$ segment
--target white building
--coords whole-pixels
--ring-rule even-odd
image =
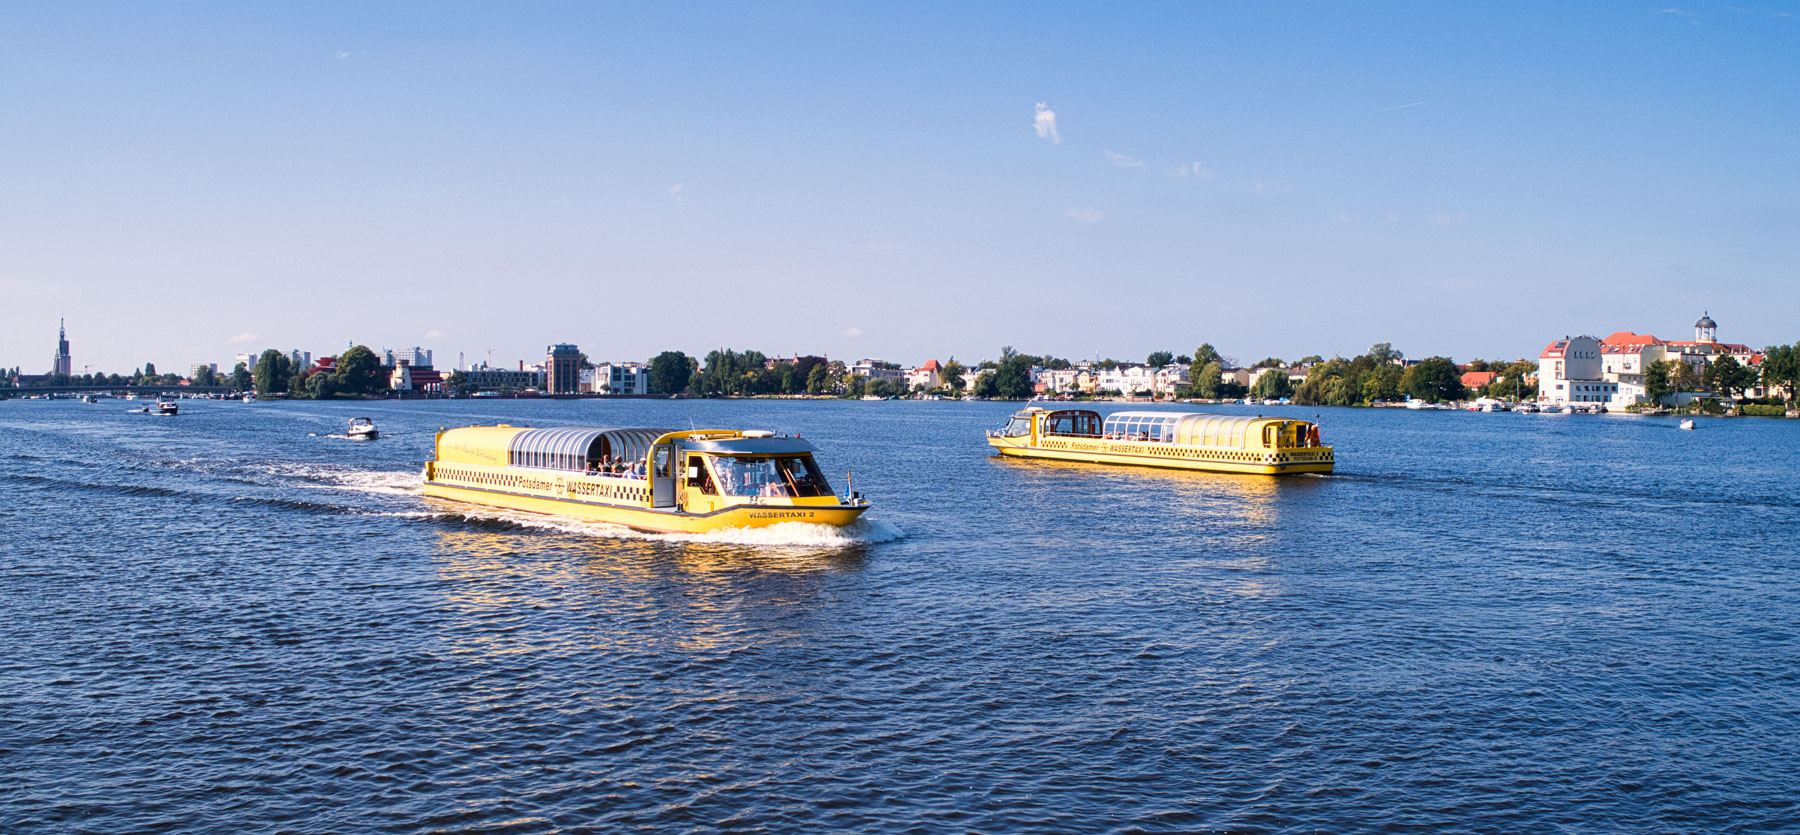
[[[612,395],[643,395],[648,393],[648,367],[642,363],[630,362],[597,364],[590,372],[583,371],[584,378],[591,374],[591,379],[584,379],[585,390]]]
[[[942,387],[944,383],[941,364],[934,359],[918,367],[905,371],[905,384],[909,390],[922,387],[927,390],[932,390]]]
[[[389,367],[398,366],[402,360],[417,368],[433,368],[432,351],[415,346],[407,349],[393,350],[384,348],[382,352],[382,365]]]
[[[1078,368],[1068,368],[1066,369],[1049,369],[1042,372],[1039,376],[1039,381],[1046,393],[1071,393],[1082,390],[1079,383],[1086,369]]]
[[[1590,336],[1576,336],[1552,342],[1540,353],[1538,402],[1541,406],[1558,407],[1565,405],[1590,406],[1613,404],[1620,384],[1605,379],[1600,341]]]
[[[888,380],[898,384],[904,384],[907,373],[894,365],[878,359],[866,358],[846,368],[847,372],[850,376],[859,376],[868,378],[872,380]]]

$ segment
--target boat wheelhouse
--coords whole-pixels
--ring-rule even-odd
[[[1035,406],[1014,414],[1002,428],[989,432],[987,443],[1002,455],[1084,462],[1254,474],[1329,473],[1334,468],[1334,450],[1321,444],[1317,424],[1302,420],[1159,411],[1127,411],[1105,416],[1087,409],[1047,410]]]
[[[783,437],[764,431],[581,427],[529,428],[504,425],[457,428],[437,433],[435,460],[426,463],[424,492],[428,496],[516,510],[618,524],[654,532],[701,532],[732,528],[752,528],[790,522],[846,526],[870,507],[858,494],[837,495],[814,460],[815,447],[799,437]]]

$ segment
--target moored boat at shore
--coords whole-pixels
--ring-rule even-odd
[[[1120,412],[1104,417],[1090,410],[1046,410],[1034,406],[1012,415],[1005,427],[989,432],[987,443],[1002,455],[1095,463],[1253,474],[1330,473],[1334,466],[1334,449],[1321,443],[1316,423],[1280,418],[1244,417],[1186,412]]]
[[[438,433],[435,460],[426,463],[424,493],[429,496],[501,508],[616,524],[653,532],[699,533],[730,528],[755,528],[790,522],[843,526],[855,521],[870,505],[853,492],[841,497],[834,492],[814,459],[815,447],[799,437],[780,437],[765,431],[576,427],[537,429],[499,425],[456,428]]]

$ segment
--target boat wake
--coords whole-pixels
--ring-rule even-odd
[[[415,497],[421,495],[422,477],[419,471],[376,471],[303,464],[283,464],[272,467],[273,475],[296,482],[294,486],[309,489],[330,489],[390,496]]]
[[[881,520],[862,519],[843,527],[799,522],[787,522],[760,528],[733,528],[703,533],[649,533],[618,525],[468,506],[453,512],[414,511],[385,514],[400,517],[458,521],[482,525],[497,525],[519,529],[544,531],[590,538],[660,542],[674,544],[705,544],[734,545],[762,548],[790,548],[812,550],[827,550],[890,542],[906,536],[899,527]]]

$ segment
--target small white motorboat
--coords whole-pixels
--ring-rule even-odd
[[[1679,429],[1684,430],[1695,430],[1695,420],[1691,419],[1684,419],[1679,422]]]
[[[350,419],[346,433],[349,438],[363,440],[374,439],[378,437],[378,431],[371,419],[367,417],[355,417]]]
[[[179,405],[174,399],[160,399],[153,410],[147,410],[154,414],[163,415],[178,415]]]
[[[243,403],[253,403],[258,399],[254,393],[246,393],[241,397]]]

